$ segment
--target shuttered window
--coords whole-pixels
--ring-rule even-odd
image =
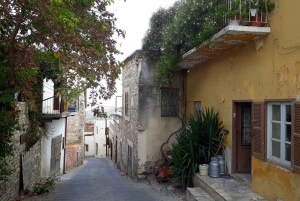
[[[267,102],[267,109],[265,112],[265,103],[261,102],[252,103],[252,155],[260,159],[268,158],[268,161],[273,161],[277,164],[281,164],[292,168],[294,172],[300,173],[300,103],[295,102],[294,104],[291,102]],[[265,133],[265,121],[266,119],[266,136]]]
[[[177,117],[179,112],[179,100],[178,102],[179,96],[179,89],[175,88],[162,88],[161,91],[161,116],[164,117]]]
[[[125,95],[125,116],[129,117],[128,116],[128,92],[126,92]]]
[[[268,143],[267,148],[268,146],[268,159],[279,163],[287,166],[291,166],[292,137],[291,133],[292,131],[292,121],[291,106],[292,108],[291,102],[269,102],[267,110],[268,119],[267,123]]]
[[[265,144],[264,125],[264,113],[265,115],[264,108],[264,103],[258,102],[254,102],[256,103],[252,103],[252,155],[260,159],[264,159],[265,157]]]
[[[292,134],[292,167],[294,171],[300,173],[300,103],[295,103],[294,106],[293,111]]]

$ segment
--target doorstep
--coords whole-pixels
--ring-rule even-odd
[[[240,181],[237,180],[233,178],[228,179],[224,178],[214,178],[207,176],[200,176],[199,173],[196,173],[193,179],[193,183],[194,187],[201,187],[209,193],[211,197],[217,201],[267,201],[264,198],[254,193],[249,186]]]

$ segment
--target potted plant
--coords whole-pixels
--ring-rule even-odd
[[[251,3],[250,6],[250,26],[256,26],[261,27],[262,23],[262,13],[271,12],[275,7],[275,3],[271,2],[271,0],[258,0],[254,3]]]
[[[236,1],[231,1],[231,7],[228,11],[227,14],[228,19],[229,17],[229,24],[234,25],[239,25],[240,21],[240,0],[234,0]]]

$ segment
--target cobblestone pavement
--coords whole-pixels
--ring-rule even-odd
[[[167,190],[166,186],[162,186],[162,188],[155,188],[146,180],[138,182],[132,180],[122,172],[115,167],[109,159],[105,158],[98,158],[87,158],[81,166],[67,172],[67,174],[61,176],[61,178],[50,192],[44,195],[26,198],[23,201],[99,201],[162,201],[185,200],[185,193],[181,190]]]

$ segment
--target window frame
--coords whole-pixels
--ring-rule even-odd
[[[161,117],[178,117],[179,115],[179,88],[162,88],[160,89],[161,101]],[[170,98],[169,96],[167,101],[169,103],[165,106],[164,101],[164,97],[165,97],[163,93],[171,93],[171,96]],[[174,93],[176,93],[177,100],[176,100],[171,100],[173,92]],[[176,107],[174,110],[175,116],[173,113],[170,108],[174,107],[172,106],[177,106]],[[164,113],[164,105],[166,108],[167,106],[167,114]],[[174,101],[175,101],[176,105],[174,103]]]
[[[286,116],[286,106],[289,105],[291,109],[291,116],[292,114],[292,109],[293,103],[289,101],[278,101],[274,102],[268,102],[267,105],[267,158],[269,161],[281,164],[287,167],[292,167],[292,158],[293,152],[292,148],[293,144],[292,133],[292,128],[293,124],[292,115],[290,122],[286,121],[285,114]],[[277,156],[272,156],[272,141],[275,141],[280,142],[280,158],[276,157]],[[272,137],[272,123],[275,123],[280,124],[280,140]],[[273,108],[271,107],[275,105],[279,105],[280,107],[280,120],[273,120],[272,118],[273,112]],[[284,125],[290,125],[291,127],[291,140],[290,142],[285,140],[286,132],[286,126]],[[291,148],[290,161],[285,160],[286,149],[284,145],[289,144]]]

